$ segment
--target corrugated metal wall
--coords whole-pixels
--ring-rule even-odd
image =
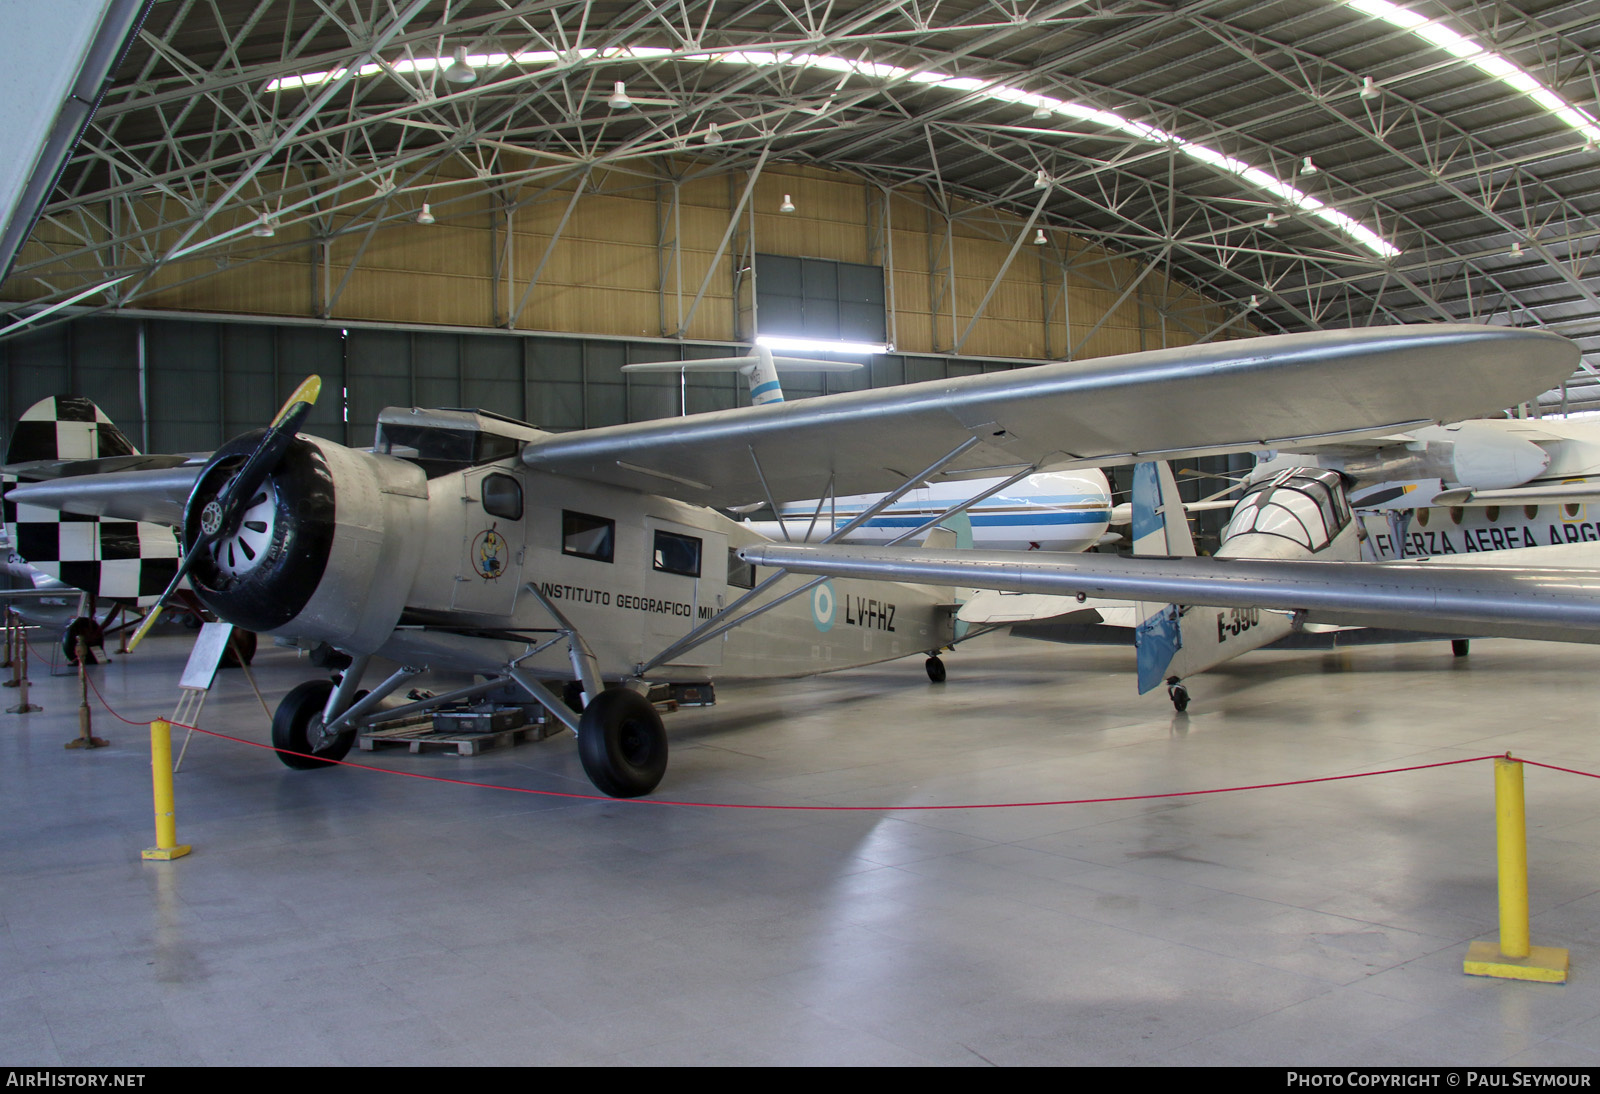
[[[745,380],[732,374],[624,374],[624,363],[729,355],[738,347],[657,341],[321,326],[188,318],[85,317],[0,344],[0,366],[4,373],[0,419],[8,427],[33,401],[64,392],[96,401],[142,449],[159,452],[207,451],[239,433],[264,426],[306,374],[317,373],[325,387],[305,431],[356,446],[370,445],[377,412],[389,405],[479,407],[558,431],[720,409],[749,403]],[[789,374],[784,380],[787,397],[799,398],[867,387],[875,388],[1023,366],[1034,362],[978,362],[950,357],[894,354],[874,357],[858,374]]]

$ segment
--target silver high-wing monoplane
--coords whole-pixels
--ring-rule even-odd
[[[1309,438],[1399,429],[1486,412],[1530,398],[1569,376],[1578,358],[1573,344],[1542,332],[1448,324],[1280,336],[1072,362],[556,435],[483,412],[389,408],[380,416],[373,453],[295,434],[308,406],[298,394],[269,430],[225,444],[199,474],[181,511],[172,505],[170,476],[87,476],[18,488],[19,501],[76,511],[180,524],[187,572],[198,596],[221,617],[252,630],[343,651],[352,662],[337,679],[307,681],[280,703],[273,732],[290,766],[315,766],[345,753],[357,727],[415,712],[419,705],[380,710],[379,703],[427,668],[474,673],[483,680],[428,701],[435,704],[514,688],[575,730],[586,772],[604,792],[631,797],[655,788],[667,764],[664,727],[645,693],[650,684],[761,676],[797,676],[940,650],[953,640],[951,597],[934,586],[873,580],[793,581],[784,569],[760,571],[737,556],[768,541],[712,508],[882,492],[884,508],[924,481],[988,478],[994,492],[1038,470],[1273,447],[1288,448]],[[363,670],[374,655],[404,666],[361,696]],[[981,490],[906,533],[907,540],[985,496]],[[550,686],[570,679],[581,693],[581,717]]]

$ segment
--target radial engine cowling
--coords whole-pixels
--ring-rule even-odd
[[[358,452],[326,440],[298,437],[254,496],[243,500],[237,526],[203,550],[189,574],[198,599],[221,618],[256,632],[322,641],[354,652],[369,652],[383,643],[400,617],[417,567],[426,530],[427,481],[421,468],[401,460]],[[198,478],[186,506],[183,529],[185,552],[195,543],[211,503],[260,442],[260,431],[231,440],[214,455]]]

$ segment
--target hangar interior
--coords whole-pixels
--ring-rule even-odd
[[[384,405],[478,406],[560,432],[749,404],[737,376],[623,374],[622,364],[726,356],[761,335],[860,341],[877,347],[862,372],[785,377],[789,399],[1252,336],[1408,322],[1467,321],[1550,330],[1577,342],[1579,371],[1511,412],[1530,416],[1600,407],[1598,8],[1593,0],[1392,5],[1381,0],[741,3],[79,0],[49,29],[6,25],[7,69],[34,77],[40,109],[7,121],[21,156],[4,179],[17,209],[0,241],[0,410],[8,424],[37,399],[65,391],[94,399],[147,452],[206,451],[267,421],[307,372],[327,385],[305,431],[360,447]],[[179,781],[191,861],[142,865],[144,756],[127,726],[104,753],[62,752],[76,685],[49,677],[43,715],[18,716],[0,736],[8,827],[3,1040],[37,1063],[1265,1063],[1374,1061],[1593,1064],[1600,1055],[1600,997],[1581,975],[1560,989],[1462,979],[1457,949],[1494,929],[1487,776],[1471,764],[1431,778],[1209,800],[931,814],[739,813],[526,798],[342,772],[310,776],[205,739]],[[1506,751],[1600,771],[1584,734],[1588,649],[1488,642],[1457,663],[1426,646],[1332,655],[1276,654],[1228,670],[1188,717],[1132,693],[1125,650],[1070,650],[995,639],[953,658],[950,684],[930,687],[915,664],[728,690],[717,708],[674,715],[675,795],[688,800],[840,805],[1103,797],[1317,776]],[[1584,787],[1538,776],[1535,932],[1594,960],[1593,810]],[[552,789],[579,785],[569,741],[462,759],[379,754],[377,765]],[[170,701],[150,662],[176,670],[187,643],[166,634],[99,676],[108,703],[147,719]],[[206,715],[264,741],[256,700],[231,680]],[[262,688],[281,694],[307,671],[289,652],[263,649]]]

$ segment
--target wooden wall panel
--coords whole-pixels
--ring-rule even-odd
[[[1046,225],[1047,246],[1025,242],[1005,266],[1024,222],[954,201],[951,249],[945,249],[946,219],[927,190],[912,186],[885,196],[876,185],[845,173],[801,165],[770,165],[756,182],[728,246],[716,257],[748,175],[707,173],[715,164],[689,157],[595,172],[567,217],[575,183],[542,181],[517,194],[478,193],[465,164],[421,188],[376,198],[394,219],[375,231],[337,212],[326,222],[342,233],[330,239],[326,277],[311,221],[287,220],[270,241],[241,235],[228,246],[232,256],[262,255],[249,265],[219,272],[211,256],[170,266],[155,277],[141,307],[319,318],[329,293],[337,292],[326,318],[481,327],[506,324],[537,268],[540,278],[515,322],[517,329],[630,337],[671,336],[678,325],[679,295],[684,309],[705,289],[685,333],[693,339],[732,340],[737,324],[732,279],[737,248],[858,264],[890,259],[891,332],[903,353],[946,353],[969,328],[963,354],[1023,360],[1114,352],[1248,334],[1234,304],[1211,302],[1154,270],[1124,299],[1140,263],[1107,254],[1056,226]],[[23,249],[22,264],[66,255],[81,242],[48,222]],[[57,257],[49,281],[61,287],[98,277],[86,258]],[[43,292],[35,278],[21,275],[0,287],[3,299],[24,300]],[[949,263],[954,298],[934,299],[929,268]],[[438,223],[417,225],[413,216],[426,199]],[[661,238],[678,243],[677,268],[656,245]],[[495,255],[505,249],[509,214],[510,282]],[[218,227],[249,223],[255,212],[241,209]],[[514,170],[522,160],[506,154],[498,167]],[[795,203],[795,213],[778,211],[785,194]],[[671,171],[696,175],[673,186]],[[156,251],[176,237],[147,241]],[[336,199],[347,203],[360,196],[347,190]]]

